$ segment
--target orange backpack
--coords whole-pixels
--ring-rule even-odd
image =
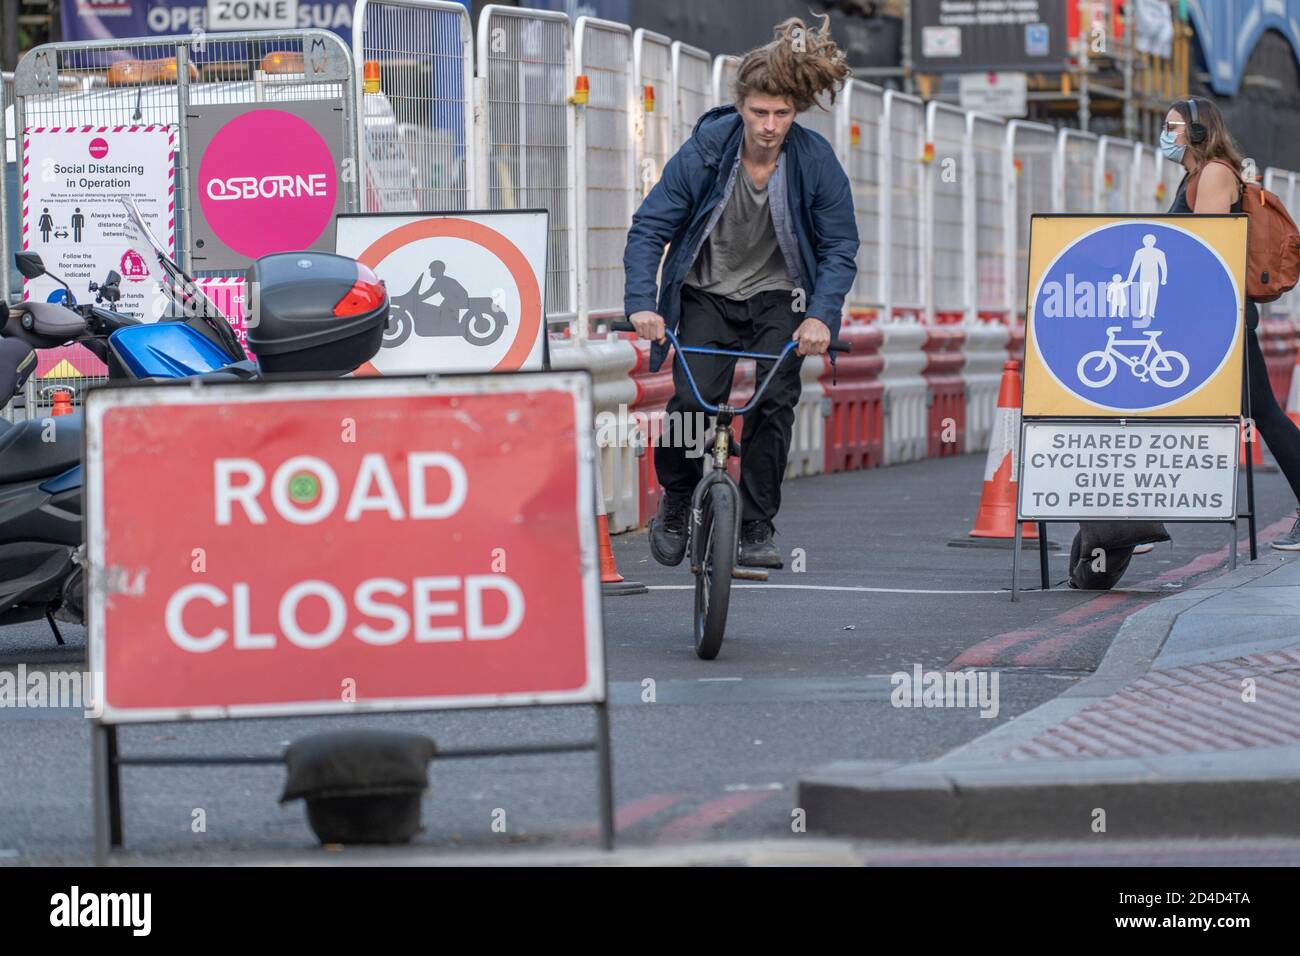
[[[1213,160],[1231,168],[1242,188],[1242,211],[1248,216],[1248,237],[1246,291],[1251,300],[1262,303],[1272,302],[1296,286],[1300,278],[1300,234],[1295,223],[1278,197],[1255,182],[1246,183],[1231,165],[1221,160]],[[1188,178],[1185,196],[1189,207],[1195,208],[1196,186],[1201,170]]]

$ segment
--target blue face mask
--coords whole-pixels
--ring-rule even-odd
[[[1160,134],[1160,150],[1167,159],[1180,164],[1186,151],[1186,145],[1175,145],[1176,134],[1165,131]]]

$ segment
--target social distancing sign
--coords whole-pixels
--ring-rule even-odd
[[[1023,408],[1025,417],[1235,417],[1241,413],[1245,292],[1246,217],[1205,215],[1134,217],[1034,215],[1031,222]]]
[[[87,538],[90,548],[88,643],[91,668],[103,676],[105,722],[604,701],[605,689],[593,485],[590,380],[584,372],[511,376],[460,376],[431,383],[425,378],[371,378],[167,388],[94,390],[86,404]]]

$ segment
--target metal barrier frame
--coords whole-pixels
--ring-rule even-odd
[[[942,113],[960,118],[963,130],[958,161],[958,189],[960,193],[962,252],[960,259],[962,273],[958,284],[961,290],[958,297],[965,301],[962,310],[967,320],[973,313],[973,294],[971,284],[972,263],[974,255],[973,240],[970,231],[974,199],[973,160],[967,112],[949,104],[932,100],[926,106],[924,126],[924,143],[935,145],[936,118]],[[924,312],[927,322],[934,323],[937,311],[954,311],[937,308],[934,268],[937,232],[934,219],[936,209],[935,194],[940,166],[937,145],[933,160],[926,165],[922,198],[922,227]]]
[[[1054,212],[1089,213],[1098,212],[1098,195],[1096,191],[1096,177],[1100,158],[1097,151],[1098,136],[1093,133],[1072,128],[1060,129],[1057,150],[1057,168],[1054,177]],[[1082,209],[1072,209],[1065,202],[1066,188],[1065,177],[1069,167],[1069,142],[1074,139],[1080,139],[1093,144],[1092,159],[1092,168],[1089,172],[1089,182],[1094,191],[1090,208]]]
[[[976,159],[975,134],[976,125],[983,122],[1003,131],[997,139],[1001,143],[997,151],[997,193],[994,199],[1001,207],[998,225],[1001,232],[1004,249],[1010,245],[1011,237],[1007,230],[1006,206],[1009,198],[1014,205],[1014,170],[1006,133],[1007,121],[1003,117],[976,111],[967,111],[966,136],[969,159],[969,185],[964,191],[967,204],[966,244],[968,303],[966,321],[975,321],[981,311],[1003,311],[1014,293],[1007,290],[1005,270],[1002,281],[1004,287],[1003,302],[991,307],[982,307],[979,292],[979,206],[981,199],[979,188],[979,171]]]
[[[461,58],[462,68],[462,88],[464,92],[464,130],[466,205],[467,209],[480,208],[487,200],[477,194],[477,171],[479,158],[474,130],[475,116],[480,108],[475,96],[473,31],[468,9],[464,4],[447,0],[357,0],[353,15],[352,56],[356,102],[355,111],[359,131],[357,157],[359,183],[364,183],[369,154],[362,141],[365,112],[363,66],[365,62],[364,36],[367,10],[373,1],[376,5],[443,11],[457,16],[464,53]]]
[[[676,150],[689,138],[698,116],[688,121],[683,100],[684,85],[681,81],[682,74],[681,70],[683,57],[702,62],[708,87],[701,91],[706,104],[704,112],[711,108],[711,59],[709,53],[697,47],[678,41],[673,41],[670,46],[670,75],[673,88],[671,100],[670,119],[669,123],[671,149]]]
[[[14,74],[16,165],[21,169],[23,160],[23,132],[27,127],[25,102],[28,96],[48,95],[53,92],[39,70],[43,57],[53,54],[57,65],[65,54],[157,49],[176,60],[177,147],[176,193],[185,200],[179,218],[184,226],[185,241],[177,244],[177,254],[183,269],[193,271],[190,245],[193,241],[192,219],[194,202],[189,193],[190,158],[188,144],[188,123],[184,121],[191,106],[189,78],[191,35],[51,43],[35,47],[19,62]],[[304,46],[318,39],[331,46],[346,66],[345,74],[332,73],[314,79],[304,74],[301,83],[350,83],[354,71],[350,50],[336,33],[319,29],[233,32],[219,34],[219,42],[224,44],[295,43]],[[338,98],[344,113],[344,137],[354,165],[360,151],[361,133],[357,118],[355,97],[344,94]],[[357,212],[359,195],[357,177],[339,176],[345,212]],[[59,80],[56,65],[55,83]]]
[[[1004,212],[1006,218],[1007,240],[1006,263],[1009,323],[1014,324],[1027,303],[1018,301],[1019,276],[1018,271],[1019,237],[1029,224],[1018,215],[1018,174],[1015,169],[1016,155],[1016,133],[1021,130],[1036,131],[1058,137],[1052,148],[1051,156],[1049,209],[1042,211],[1059,212],[1056,202],[1057,191],[1056,186],[1061,177],[1060,142],[1057,129],[1048,125],[1024,120],[1014,119],[1007,123],[1006,137],[1008,162],[1010,169],[1008,188],[1009,192]]]
[[[894,221],[894,146],[893,113],[895,103],[906,103],[924,111],[925,105],[919,97],[888,89],[884,95],[884,105],[881,124],[882,146],[882,219],[887,237]],[[883,248],[883,259],[885,302],[888,316],[897,308],[906,308],[921,311],[925,310],[926,288],[919,288],[919,300],[904,303],[899,301],[894,279],[894,243],[885,241]],[[918,233],[917,265],[921,285],[925,287],[926,270],[924,194],[926,187],[926,176],[923,168],[919,175],[920,205],[917,223]],[[918,156],[911,160],[920,165],[922,157]],[[919,136],[924,144],[924,126]]]
[[[1136,213],[1135,184],[1133,178],[1134,161],[1133,156],[1138,144],[1124,138],[1101,135],[1098,140],[1098,152],[1097,163],[1094,175],[1093,186],[1097,212],[1111,214],[1111,210],[1105,209],[1103,198],[1109,191],[1105,186],[1105,176],[1107,172],[1107,162],[1112,153],[1120,153],[1120,164],[1123,165],[1123,153],[1127,152],[1130,154],[1127,166],[1128,184],[1124,192],[1122,209],[1114,214]]]
[[[854,308],[884,308],[886,303],[887,265],[884,259],[889,246],[885,203],[887,192],[885,176],[888,163],[884,134],[886,121],[883,88],[850,77],[846,84],[838,108],[841,114],[839,125],[843,140],[840,157],[855,198],[855,221],[856,217],[856,185],[853,178],[852,159],[855,146],[852,142],[852,127],[854,123],[854,98],[860,94],[879,97],[879,115],[875,125],[877,148],[875,154],[877,188],[881,191],[877,208],[877,221],[873,242],[878,260],[876,270],[879,280],[873,295],[846,304]],[[856,289],[862,270],[858,268],[854,285]]]
[[[727,84],[734,79],[734,75],[741,62],[741,57],[731,54],[721,54],[714,57],[712,68],[712,79],[713,101],[714,107],[720,106],[732,102],[731,94],[727,90]]]
[[[574,62],[573,33],[568,15],[564,12],[511,7],[488,3],[481,11],[477,31],[475,93],[475,123],[478,153],[482,160],[478,165],[479,189],[478,196],[485,208],[490,206],[488,137],[490,118],[490,103],[488,91],[490,57],[488,46],[491,20],[495,16],[524,20],[560,22],[564,24],[564,88],[567,98],[574,88]],[[570,265],[567,276],[569,310],[546,314],[547,325],[561,325],[576,321],[580,282],[577,274],[578,232],[576,162],[576,117],[572,102],[566,100],[565,120],[566,132],[567,247]],[[547,263],[548,283],[552,274]]]
[[[671,40],[667,36],[638,27],[633,33],[633,107],[636,165],[640,175],[636,178],[642,183],[640,199],[649,193],[649,182],[645,175],[647,168],[644,161],[651,158],[648,154],[647,115],[644,106],[644,48],[647,42],[663,47],[668,52],[668,81],[672,82],[671,59]],[[670,106],[664,144],[665,152],[661,163],[656,164],[654,171],[654,183],[662,176],[664,166],[671,157],[672,119]],[[658,109],[659,94],[656,89],[655,102]]]
[[[579,274],[575,303],[576,319],[575,337],[580,343],[588,338],[590,322],[594,319],[622,317],[622,307],[608,308],[593,312],[590,306],[590,288],[586,278],[590,258],[590,231],[588,226],[587,181],[587,115],[585,107],[576,111],[576,203],[575,226],[580,225],[575,266]],[[574,75],[587,74],[584,54],[584,41],[589,28],[625,35],[631,52],[632,31],[630,25],[584,15],[577,19],[573,31]],[[627,201],[626,220],[629,227],[636,208],[637,196],[636,168],[637,156],[634,141],[628,144],[627,157]],[[635,72],[629,71],[625,90],[629,140],[634,140],[635,104]]]

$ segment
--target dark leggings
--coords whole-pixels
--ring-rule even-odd
[[[1295,496],[1300,502],[1300,431],[1277,402],[1270,385],[1265,360],[1255,330],[1247,329],[1247,342],[1250,412],[1259,433],[1288,481]]]

